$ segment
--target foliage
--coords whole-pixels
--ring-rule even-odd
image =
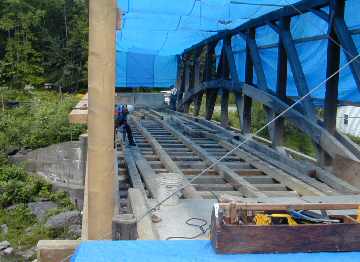
[[[88,43],[87,44],[88,26],[88,0],[4,0],[0,2],[0,85],[7,85],[12,88],[22,88],[26,85],[31,85],[38,86],[46,82],[53,83],[65,87],[76,87],[87,78],[86,67]]]
[[[18,249],[25,249],[34,246],[40,239],[46,239],[57,238],[65,232],[54,232],[45,228],[41,221],[37,221],[35,217],[26,206],[27,203],[41,199],[48,199],[58,204],[59,208],[52,210],[46,216],[54,215],[62,211],[74,209],[74,206],[71,202],[66,193],[62,192],[52,192],[52,186],[41,178],[27,174],[23,168],[4,161],[0,167],[0,224],[6,224],[9,229],[8,233],[4,236],[0,231],[0,240],[8,240],[12,245]]]
[[[65,192],[52,192],[52,186],[41,178],[27,174],[23,167],[17,166],[9,163],[5,163],[0,166],[0,208],[5,208],[20,203],[24,204],[30,202],[35,201],[40,198],[44,199],[45,198],[53,201],[57,203],[62,207],[69,209],[73,209],[74,207]]]
[[[55,214],[62,211],[74,209],[74,206],[66,193],[62,192],[53,192],[51,184],[39,177],[28,174],[23,167],[12,164],[8,161],[6,153],[15,149],[32,148],[30,149],[46,146],[55,143],[76,139],[84,131],[85,127],[78,125],[71,125],[68,121],[68,114],[73,106],[78,102],[79,97],[72,95],[64,95],[61,97],[56,93],[49,91],[36,91],[26,92],[22,90],[5,90],[3,94],[6,100],[16,101],[20,102],[20,106],[12,109],[6,109],[0,112],[0,224],[8,224],[9,232],[4,236],[0,231],[0,241],[6,239],[17,249],[25,249],[33,246],[41,239],[47,239],[58,238],[67,233],[66,229],[60,232],[48,231],[40,221],[39,223],[26,207],[27,203],[44,199],[50,200],[58,204],[58,208],[51,211],[48,215]]]
[[[305,134],[287,121],[285,121],[285,133],[284,144],[285,146],[310,156],[315,156],[316,152],[315,147],[310,138],[310,137]],[[251,129],[252,133],[256,132],[264,126],[267,122],[266,113],[263,107],[260,103],[253,102],[251,115],[252,119],[252,124]],[[230,94],[229,99],[229,124],[231,127],[238,128],[240,127],[240,123],[238,114],[237,110],[231,110],[231,108],[236,109],[236,105],[231,103],[235,103],[235,97]],[[216,104],[212,119],[218,122],[222,121],[221,120],[220,105],[221,97],[217,97]],[[200,115],[205,116],[205,97],[203,97],[200,111]],[[264,138],[269,139],[269,134],[267,129],[261,131],[258,135]],[[193,107],[190,108],[193,110]]]
[[[7,224],[9,229],[8,234],[4,235],[0,234],[0,240],[7,240],[14,246],[20,248],[28,248],[35,245],[38,240],[49,238],[50,232],[44,228],[44,227],[37,223],[35,215],[32,215],[29,209],[27,209],[25,205],[19,205],[14,208],[9,210],[4,209],[0,209],[0,224]],[[25,232],[30,228],[31,228],[31,232]]]
[[[77,102],[79,98],[73,95],[64,95],[62,99],[56,93],[49,91],[42,91],[24,92],[8,90],[5,95],[5,99],[21,101],[18,108],[5,110],[5,112],[0,114],[0,152],[8,152],[17,149],[26,148],[33,149],[64,141],[75,140],[86,128],[82,125],[73,125],[68,122],[68,114],[71,109]]]
[[[360,137],[352,136],[353,135],[348,135],[351,140],[355,143],[359,145],[360,145]]]

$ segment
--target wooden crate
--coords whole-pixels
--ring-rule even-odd
[[[272,225],[260,226],[252,224],[242,225],[225,224],[223,219],[222,214],[215,215],[213,210],[211,230],[211,238],[213,246],[217,253],[284,253],[307,252],[336,251],[360,251],[360,224],[355,220],[347,216],[333,216],[333,218],[340,219],[344,222],[340,224],[300,224],[295,226],[283,225]]]

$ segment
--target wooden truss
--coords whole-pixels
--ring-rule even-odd
[[[360,157],[360,150],[348,139],[336,131],[336,114],[338,103],[338,93],[339,77],[338,72],[340,64],[340,52],[342,48],[348,61],[354,61],[349,65],[357,87],[360,91],[360,59],[353,60],[358,54],[351,32],[347,27],[344,17],[345,5],[345,0],[303,0],[291,6],[290,5],[251,20],[234,29],[222,31],[215,35],[185,50],[179,60],[179,67],[177,81],[178,94],[177,101],[177,111],[189,112],[190,104],[194,102],[194,110],[195,116],[199,114],[203,96],[206,95],[206,119],[211,120],[217,96],[221,95],[221,123],[224,127],[228,127],[228,101],[230,92],[235,94],[241,129],[244,134],[251,132],[251,114],[252,100],[262,103],[269,121],[296,101],[286,96],[288,64],[292,73],[299,96],[304,97],[310,90],[296,47],[296,43],[318,39],[328,39],[327,62],[326,78],[332,77],[326,84],[326,89],[323,120],[318,117],[311,96],[306,96],[303,101],[269,126],[269,133],[274,147],[278,149],[282,147],[284,132],[284,118],[308,135],[316,145],[319,151],[318,158],[322,164],[328,165],[337,155],[357,161]],[[277,82],[273,92],[269,87],[265,75],[256,39],[256,29],[267,24],[278,34]],[[311,12],[328,23],[328,35],[294,40],[290,28],[291,18],[299,16]],[[234,36],[241,36],[246,42],[245,75],[245,82],[240,81],[238,75],[231,43]],[[223,44],[218,64],[215,58],[215,48],[219,43]],[[256,74],[257,82],[255,86],[252,74]],[[324,11],[323,7],[328,7],[328,12]]]

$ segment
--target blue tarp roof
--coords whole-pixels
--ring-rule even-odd
[[[118,0],[118,5],[123,14],[122,30],[117,32],[117,42],[116,46],[117,56],[117,87],[169,87],[175,84],[177,67],[177,55],[181,54],[186,48],[225,29],[232,29],[251,19],[290,4],[297,2],[299,0],[247,0],[243,1],[219,0]],[[314,87],[326,79],[326,59],[327,39],[299,43],[296,45],[310,88]],[[265,26],[257,29],[256,37],[269,86],[274,89],[276,81],[277,47],[264,48],[278,42],[278,36],[271,28]],[[328,28],[327,23],[311,13],[292,18],[291,29],[294,39],[327,34]],[[360,94],[356,86],[349,68],[341,71],[339,100],[360,103]],[[346,0],[346,6],[345,19],[349,29],[360,29],[360,17],[357,13],[360,8],[360,0]],[[240,80],[244,80],[245,48],[245,43],[242,38],[235,36],[232,43]],[[291,71],[289,66],[288,89],[287,96],[298,96],[294,83]],[[325,89],[321,88],[312,96],[320,100],[323,99]],[[360,47],[360,35],[354,33],[353,38],[359,50]],[[342,65],[347,62],[342,52]],[[217,54],[219,55],[221,44],[220,42]]]
[[[78,248],[70,262],[132,262],[136,261],[149,262],[242,262],[297,262],[341,262],[360,261],[360,252],[331,253],[308,253],[286,254],[252,254],[222,255],[216,254],[209,241],[195,240],[191,240],[159,241],[152,240],[148,241],[97,241],[83,242]]]

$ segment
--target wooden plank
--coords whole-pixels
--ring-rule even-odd
[[[87,124],[88,114],[88,94],[85,94],[78,103],[72,110],[69,115],[69,122],[73,124]]]
[[[173,173],[179,174],[181,176],[185,179],[185,177],[182,171],[181,170],[162,147],[152,135],[138,122],[134,121],[134,122],[138,129],[151,145],[153,149],[159,157],[161,161],[161,162],[167,169]],[[200,195],[192,185],[188,185],[183,191],[185,197],[188,198],[201,198],[201,196]]]
[[[305,175],[311,172],[316,174],[317,179],[325,183],[323,186],[329,185],[333,189],[328,188],[324,188],[325,192],[337,192],[333,190],[334,189],[344,194],[356,194],[360,193],[359,189],[358,189],[325,170],[306,161],[299,162],[286,156],[267,146],[250,139],[243,145],[241,147],[252,154],[277,167],[291,175],[296,174],[294,173]],[[175,111],[174,114],[187,118],[215,131],[224,141],[229,141],[234,145],[238,145],[239,141],[244,141],[245,137],[239,134],[223,128],[213,122],[201,118],[183,114]]]
[[[234,154],[240,157],[253,166],[257,169],[261,170],[262,172],[276,180],[286,186],[302,195],[326,195],[315,187],[315,180],[305,176],[303,177],[293,177],[261,160],[255,156],[248,153],[243,150],[238,148],[238,149],[234,150]],[[211,138],[217,139],[219,143],[229,150],[233,150],[233,146],[231,144],[220,139],[214,134],[203,134]]]
[[[235,187],[239,189],[243,194],[250,196],[266,196],[263,194],[253,186],[225,165],[220,163],[213,167],[217,172],[221,175],[230,183]],[[218,161],[215,158],[211,156],[203,149],[199,146],[195,144],[189,139],[176,130],[164,121],[158,121],[162,126],[171,132],[176,136],[186,145],[198,154],[204,161],[208,162],[209,165]]]
[[[40,240],[37,244],[36,251],[37,249],[37,257],[38,261],[43,262],[67,262],[71,260],[71,258],[75,251],[81,243],[81,240]]]
[[[252,225],[229,225],[222,222],[224,218],[213,215],[212,218],[211,238],[214,249],[219,253],[274,253],[323,252],[356,251],[360,250],[360,243],[357,238],[360,233],[360,225],[356,221],[349,217],[342,216],[338,217],[346,223],[338,224],[299,224],[295,226],[285,225],[256,226]]]
[[[292,170],[291,175],[301,180],[306,180],[303,182],[307,182],[307,183],[311,182],[311,185],[315,187],[328,194],[336,194],[336,192],[332,189],[322,183],[319,182],[307,176],[305,176],[299,172],[294,172],[296,171]],[[215,134],[211,134],[206,132],[202,132],[203,136],[209,138],[214,139],[224,146],[226,148],[231,151],[234,147],[234,146],[228,142],[226,142],[226,140]],[[286,185],[291,181],[287,181],[286,175],[288,177],[285,173],[285,177],[280,175],[279,177],[277,174],[277,170],[270,170],[272,169],[271,165],[269,170],[269,168],[267,168],[267,172],[271,172],[272,177],[275,178],[275,177],[272,176],[277,176],[277,181],[282,182]],[[239,157],[250,163],[254,163],[252,162],[258,163],[258,160],[254,161],[254,159],[250,158],[244,158],[244,155],[239,155]],[[266,165],[259,168],[257,168],[263,171],[264,170],[263,168],[267,166]],[[244,154],[250,156],[250,154],[243,151]],[[297,188],[297,191],[301,193],[300,188]],[[267,155],[266,159],[269,161],[269,156]],[[236,144],[240,143],[236,140]],[[246,148],[246,145],[241,146]],[[253,166],[257,167],[257,166],[253,164]],[[257,170],[253,170],[257,172],[259,171]],[[245,174],[241,173],[239,174],[243,175]],[[307,186],[304,183],[303,186]],[[214,128],[216,127],[214,124]],[[254,154],[251,156],[255,156]],[[266,164],[266,162],[262,163]],[[292,188],[291,186],[288,187]],[[251,142],[253,141],[248,141]],[[235,153],[236,155],[236,150]]]
[[[280,197],[253,198],[236,197],[230,196],[227,192],[221,195],[220,201],[226,203],[234,201],[234,202],[247,203],[267,203],[271,204],[280,203],[292,204],[315,203],[329,203],[334,204],[339,203],[356,204],[360,203],[360,195],[356,194],[357,195],[348,195],[326,196],[307,196],[286,198]]]
[[[152,196],[153,198],[157,198],[158,194],[158,188],[157,177],[158,177],[154,170],[149,163],[140,152],[135,148],[130,149],[130,150],[134,159],[135,159],[135,163],[140,174],[146,186],[146,187]]]
[[[360,189],[360,162],[347,159],[340,156],[336,156],[333,162],[333,170],[337,177],[341,178],[341,179],[346,181],[352,185]]]
[[[346,203],[348,202],[340,203],[308,203],[290,204],[285,202],[283,203],[241,203],[235,202],[236,209],[239,209],[253,211],[269,211],[288,210],[292,210],[290,209],[297,210],[343,210],[356,209],[360,206],[360,202],[358,203]],[[219,207],[223,209],[228,209],[233,203],[219,203]]]
[[[144,196],[147,196],[145,189],[142,182],[141,177],[136,166],[134,157],[130,149],[124,145],[122,145],[122,149],[124,153],[124,158],[126,165],[129,177],[133,188],[140,190]]]
[[[149,209],[149,207],[144,196],[139,189],[130,188],[128,192],[128,196],[131,208],[135,217],[138,222],[137,224],[138,238],[140,240],[155,240],[159,239],[159,234],[153,225],[151,218],[151,213],[144,217],[143,216]],[[143,218],[140,220],[138,219]]]

